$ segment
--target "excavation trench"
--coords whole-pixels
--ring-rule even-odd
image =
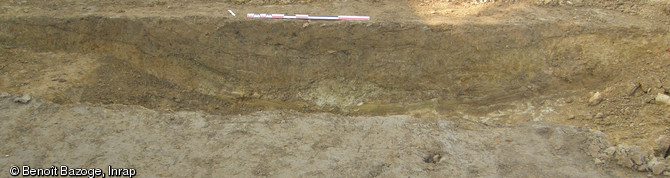
[[[217,113],[246,113],[260,110],[289,109],[307,112],[322,111],[358,115],[402,114],[417,111],[448,113],[456,108],[500,104],[525,98],[568,91],[578,88],[598,87],[619,74],[617,68],[633,60],[650,57],[648,50],[668,45],[667,29],[648,29],[594,25],[545,23],[515,24],[454,24],[428,25],[417,23],[258,20],[237,21],[224,18],[193,16],[178,18],[147,17],[143,18],[86,16],[66,18],[38,17],[20,17],[0,20],[0,41],[5,49],[27,49],[39,52],[56,52],[91,56],[94,67],[89,71],[82,71],[83,78],[72,85],[44,97],[57,103],[86,102],[90,103],[140,105],[145,107],[179,110],[200,110]]]

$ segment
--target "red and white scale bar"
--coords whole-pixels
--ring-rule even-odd
[[[264,14],[248,13],[247,16],[249,18],[257,18],[278,19],[297,19],[318,20],[358,20],[365,21],[370,20],[370,16],[330,16],[318,15],[314,15],[294,14],[296,15],[288,14]]]

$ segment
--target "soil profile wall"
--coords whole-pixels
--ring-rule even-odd
[[[567,25],[543,23],[523,24],[457,24],[427,25],[419,23],[357,22],[264,20],[235,21],[222,18],[192,16],[180,18],[119,18],[87,16],[66,18],[36,17],[21,17],[1,20],[0,42],[9,47],[26,47],[41,51],[60,51],[98,54],[103,59],[116,61],[134,71],[154,77],[175,87],[221,98],[247,98],[270,101],[304,103],[317,108],[346,111],[369,104],[404,104],[430,101],[472,103],[508,100],[545,92],[595,85],[617,74],[611,69],[628,61],[651,56],[648,51],[667,45],[667,29],[648,29],[571,24]]]

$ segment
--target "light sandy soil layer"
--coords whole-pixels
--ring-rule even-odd
[[[73,167],[107,168],[107,166],[136,168],[138,176],[209,177],[216,175],[243,176],[279,176],[284,177],[307,176],[363,177],[388,176],[456,176],[500,176],[521,177],[529,175],[557,177],[595,177],[632,176],[641,174],[628,169],[611,169],[606,166],[597,166],[585,152],[593,147],[599,149],[609,147],[602,132],[541,122],[532,122],[510,127],[493,127],[465,120],[451,121],[439,119],[425,119],[406,116],[372,117],[344,117],[331,114],[308,114],[291,111],[265,111],[243,116],[223,116],[189,112],[160,112],[138,107],[111,105],[105,107],[81,105],[63,106],[36,100],[26,105],[13,103],[11,97],[3,97],[0,102],[1,109],[7,112],[1,116],[12,119],[3,121],[1,139],[5,140],[0,151],[10,156],[0,159],[0,165],[29,165],[33,167],[45,168],[54,165],[67,165]]]
[[[64,164],[87,167],[124,166],[137,168],[143,175],[184,177],[193,174],[201,176],[239,175],[262,176],[343,176],[367,177],[382,176],[551,176],[590,177],[670,175],[670,159],[665,159],[670,145],[670,14],[670,2],[657,0],[637,1],[557,0],[527,1],[432,1],[292,1],[288,0],[192,1],[171,0],[161,1],[12,1],[0,1],[0,79],[2,140],[0,166],[20,165],[45,166]],[[335,15],[370,15],[371,21],[318,21],[247,19],[245,13],[273,13]],[[228,9],[233,10],[238,16],[230,16]]]

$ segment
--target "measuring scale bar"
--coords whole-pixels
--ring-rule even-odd
[[[248,13],[247,16],[249,18],[257,18],[278,19],[297,19],[318,20],[358,20],[365,21],[370,20],[370,16],[332,16],[320,15],[316,15],[294,14],[296,15],[290,14],[264,14]]]

